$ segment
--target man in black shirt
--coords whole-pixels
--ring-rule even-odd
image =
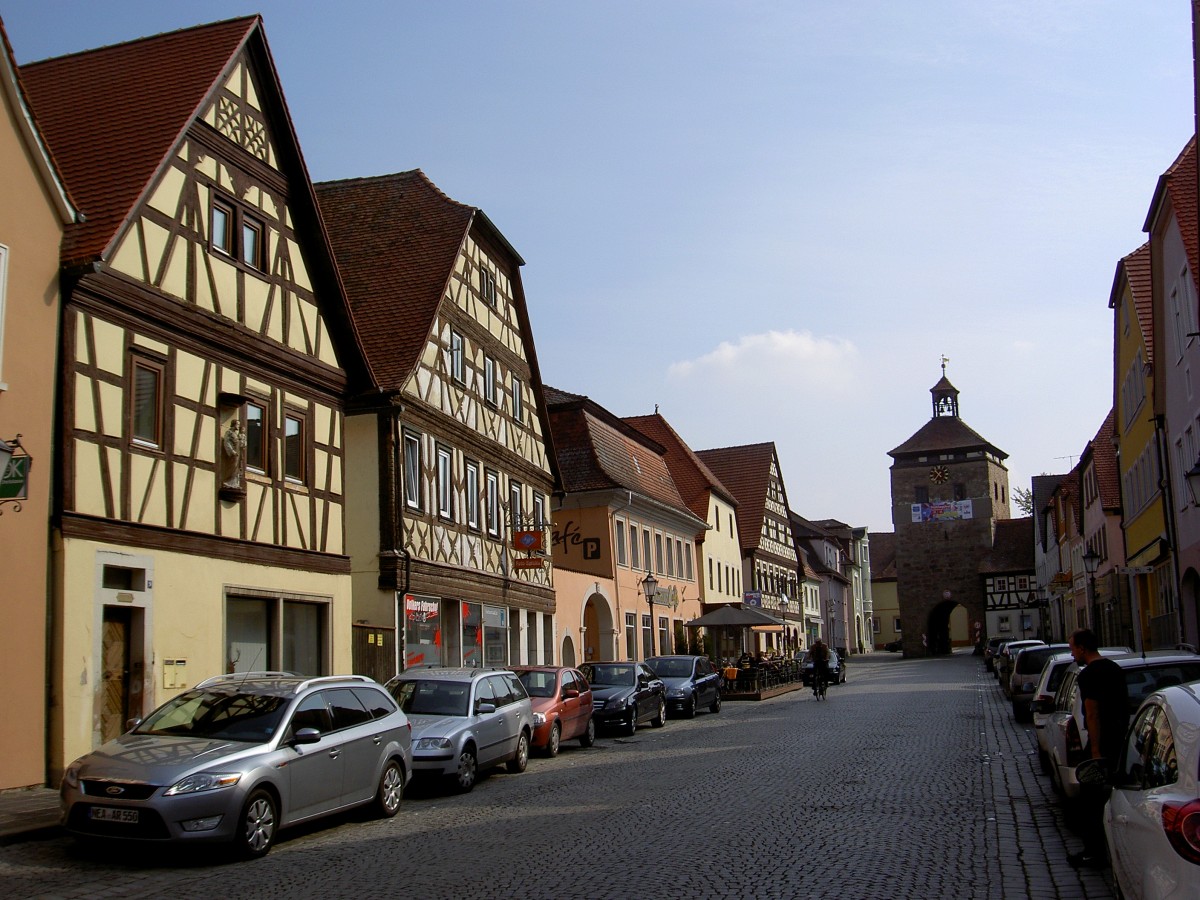
[[[1072,634],[1069,640],[1070,651],[1081,668],[1077,680],[1088,738],[1087,749],[1091,757],[1104,759],[1110,773],[1115,771],[1125,738],[1129,713],[1128,690],[1123,670],[1116,663],[1099,654],[1097,637],[1090,630],[1082,629]],[[1110,790],[1107,786],[1083,785],[1081,791],[1083,852],[1068,857],[1072,865],[1103,865],[1105,861],[1105,841],[1103,827],[1103,812]]]

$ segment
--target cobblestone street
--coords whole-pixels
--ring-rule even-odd
[[[726,703],[722,711],[620,738],[604,735],[590,751],[567,745],[557,760],[534,759],[522,776],[494,772],[465,797],[415,785],[396,819],[384,822],[353,816],[287,834],[266,859],[246,864],[158,849],[85,852],[62,834],[0,848],[0,883],[8,897],[267,897],[586,898],[675,897],[754,898],[818,896],[847,898],[1110,898],[1106,872],[1072,870],[1065,855],[1079,847],[1036,764],[1032,726],[1016,726],[992,676],[969,654],[923,661],[877,654],[852,659],[847,684],[831,688],[828,703],[801,691],[759,703]]]

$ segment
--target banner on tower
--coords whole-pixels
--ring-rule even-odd
[[[919,503],[911,505],[911,522],[916,523],[973,519],[973,510],[972,499],[957,501],[942,501],[930,503]]]

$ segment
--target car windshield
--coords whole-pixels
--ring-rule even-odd
[[[585,678],[592,685],[619,685],[628,686],[636,683],[635,668],[630,665],[606,665],[589,665],[582,669]]]
[[[556,674],[552,672],[531,670],[518,673],[519,679],[526,689],[527,693],[532,697],[550,698],[556,695]]]
[[[468,716],[470,684],[465,682],[457,682],[429,680],[403,680],[389,684],[389,689],[403,711],[410,715]]]
[[[648,660],[648,664],[660,678],[686,678],[691,677],[693,670],[693,663],[692,659],[670,658]]]
[[[136,734],[158,735],[227,740],[251,743],[262,743],[270,740],[277,731],[290,698],[265,694],[195,690],[185,693],[169,701],[154,712],[134,730]]]
[[[1153,692],[1171,686],[1200,680],[1200,663],[1179,662],[1125,670],[1130,713],[1135,713],[1143,700]]]

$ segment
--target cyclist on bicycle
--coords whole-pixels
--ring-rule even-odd
[[[810,649],[810,657],[813,663],[813,683],[814,695],[818,695],[820,686],[829,684],[829,663],[830,659],[828,646],[819,638]]]

